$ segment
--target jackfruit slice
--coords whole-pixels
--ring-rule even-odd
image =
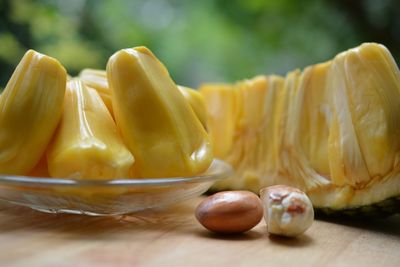
[[[92,69],[85,69],[80,72],[79,77],[85,84],[85,85],[90,87],[96,89],[112,115],[113,115],[112,105],[110,92],[108,84],[106,71],[102,70]],[[198,118],[206,129],[207,113],[203,96],[198,91],[188,87],[182,86],[178,86],[178,88],[188,102]]]
[[[110,113],[113,115],[113,112],[111,98],[108,86],[107,76],[106,71],[102,70],[92,69],[85,69],[80,72],[79,77],[83,83],[87,86],[95,89],[98,93],[99,94]]]
[[[178,86],[179,91],[182,93],[185,98],[189,103],[190,107],[191,107],[204,128],[207,128],[207,113],[204,99],[201,93],[194,89],[182,86]]]
[[[61,116],[66,84],[66,71],[57,60],[29,49],[25,54],[12,75],[0,98],[0,173],[4,174],[25,175],[31,171],[37,165],[53,135]]]
[[[368,215],[367,210],[376,210],[370,214],[377,214],[376,209],[385,203],[397,203],[397,207],[386,207],[384,213],[400,211],[400,138],[400,75],[399,70],[389,51],[384,46],[374,43],[367,43],[339,54],[331,61],[311,66],[302,71],[294,71],[289,73],[284,80],[275,76],[265,76],[266,83],[256,83],[259,77],[233,85],[228,89],[215,86],[211,88],[206,86],[201,88],[207,106],[210,136],[215,146],[215,153],[235,167],[236,173],[229,180],[216,183],[213,190],[246,189],[256,192],[262,187],[277,184],[285,184],[297,187],[306,192],[316,208],[332,214],[336,212]],[[247,110],[248,115],[254,123],[242,123]],[[236,111],[232,112],[230,106],[234,102]],[[231,125],[227,132],[223,125]],[[221,98],[222,94],[233,96]],[[271,81],[275,81],[275,87],[271,85]],[[221,141],[224,134],[227,140]],[[245,106],[252,106],[246,110]]]
[[[28,173],[27,172],[27,176],[42,177],[42,178],[46,177],[50,177],[50,175],[48,171],[47,161],[46,154],[44,154],[35,167]]]
[[[204,97],[208,116],[207,123],[208,127],[207,128],[214,150],[215,157],[220,158],[226,157],[230,150],[233,142],[234,133],[236,118],[235,111],[236,113],[236,102],[234,92],[231,85],[225,84],[205,84],[200,87],[200,91]]]
[[[330,172],[329,166],[328,151],[329,123],[331,119],[331,109],[328,102],[330,96],[328,93],[327,87],[325,86],[328,74],[328,71],[331,65],[331,61],[307,67],[302,73],[300,87],[301,96],[298,100],[298,112],[301,112],[301,122],[297,128],[299,136],[301,149],[305,153],[305,157],[309,159],[310,168],[314,169],[318,173],[325,177],[329,176]]]
[[[124,178],[130,177],[130,170],[134,161],[132,154],[128,151],[119,135],[115,124],[109,112],[96,90],[85,86],[79,79],[74,79],[68,82],[65,98],[63,115],[58,129],[50,146],[47,153],[48,170],[52,177],[60,177],[80,179],[101,179]]]
[[[130,49],[124,49],[117,52],[110,58],[107,67],[107,73],[112,99],[113,108],[116,122],[129,149],[135,157],[135,169],[140,176],[149,177],[193,176],[206,170],[211,163],[213,157],[212,150],[207,133],[192,109],[169,75],[167,70],[151,51],[144,47],[137,47]]]

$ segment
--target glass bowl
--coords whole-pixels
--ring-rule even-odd
[[[165,206],[198,196],[208,190],[215,181],[228,177],[233,172],[230,165],[216,158],[207,171],[200,175],[192,177],[124,179],[106,180],[82,180],[51,178],[45,178],[21,176],[0,175],[0,199],[15,204],[29,207],[40,211],[52,213],[65,213],[82,214],[95,216],[116,215],[130,213],[150,208],[155,208]]]

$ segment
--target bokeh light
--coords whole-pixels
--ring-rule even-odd
[[[26,50],[31,48],[59,59],[71,75],[76,75],[85,67],[104,69],[109,56],[119,49],[141,45],[147,46],[165,63],[176,83],[196,87],[203,82],[231,82],[261,74],[284,74],[293,69],[328,60],[339,52],[358,45],[363,42],[375,41],[385,44],[391,51],[399,63],[400,55],[400,6],[397,0],[366,1],[266,0],[229,1],[225,0],[182,1],[176,0],[112,0],[106,1],[84,0],[57,1],[41,0],[34,1],[24,0],[0,1],[0,87],[4,87],[16,65]]]

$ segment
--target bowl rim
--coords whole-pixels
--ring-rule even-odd
[[[138,186],[165,186],[183,183],[198,183],[208,181],[213,181],[225,178],[233,174],[233,168],[227,163],[219,159],[214,159],[209,168],[201,174],[189,177],[178,177],[144,178],[122,178],[106,180],[91,179],[87,180],[68,178],[35,177],[31,176],[24,176],[0,174],[0,184],[11,184],[27,186],[40,186],[44,187],[51,186],[66,186],[70,187],[93,186]]]

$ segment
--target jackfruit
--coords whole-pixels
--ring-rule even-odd
[[[179,91],[182,93],[185,98],[189,103],[190,107],[191,107],[204,128],[206,128],[207,118],[207,113],[205,105],[204,99],[201,93],[194,89],[182,86],[178,86]]]
[[[86,85],[97,90],[107,107],[111,114],[113,114],[112,108],[111,97],[109,88],[108,84],[106,71],[102,70],[92,69],[85,69],[80,72],[79,77]],[[206,127],[207,113],[205,106],[204,99],[202,95],[196,90],[183,86],[178,86],[178,88],[188,102],[198,118],[204,127]]]
[[[113,111],[112,107],[111,98],[108,86],[107,77],[106,72],[103,70],[91,69],[85,69],[80,72],[79,77],[84,84],[88,87],[94,88],[98,93],[111,114],[112,115],[113,115]]]
[[[48,170],[47,162],[46,153],[45,153],[34,168],[30,172],[26,174],[27,176],[40,177],[44,178],[45,177],[50,177]]]
[[[36,166],[43,155],[47,146],[50,141],[59,121],[61,116],[66,85],[66,71],[57,60],[29,49],[25,54],[12,75],[0,98],[0,173],[4,174],[25,175],[31,171]]]
[[[208,116],[207,121],[207,129],[214,151],[214,156],[218,158],[224,158],[230,151],[233,141],[236,117],[235,118],[236,105],[234,92],[229,84],[206,84],[199,88],[204,97],[207,111]]]
[[[125,146],[122,139],[119,135],[115,124],[109,112],[96,90],[85,86],[79,79],[74,79],[68,82],[65,98],[63,114],[60,124],[52,142],[47,152],[48,171],[52,177],[56,177],[82,179],[100,179],[129,178],[134,159],[132,155]]]
[[[274,76],[257,77],[251,80],[239,82],[231,86],[203,85],[199,91],[204,95],[208,113],[208,126],[210,137],[215,149],[214,153],[235,167],[235,175],[225,181],[217,182],[212,190],[247,189],[256,192],[262,187],[278,184],[284,184],[297,187],[306,192],[316,208],[330,214],[358,214],[369,215],[398,212],[400,208],[400,72],[391,54],[384,46],[373,43],[367,43],[339,54],[331,61],[311,66],[301,71],[297,70],[289,73],[285,78]],[[382,207],[382,212],[377,211],[377,207]],[[384,207],[388,202],[392,207]]]
[[[107,73],[115,119],[128,148],[135,158],[134,168],[138,175],[144,177],[156,177],[191,176],[198,174],[206,170],[212,162],[212,150],[207,133],[192,109],[171,78],[167,70],[151,51],[144,47],[138,47],[130,49],[124,49],[117,52],[109,59],[107,66]]]

